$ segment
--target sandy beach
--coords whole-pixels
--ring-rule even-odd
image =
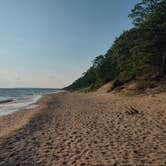
[[[69,165],[88,166],[140,166],[162,166],[166,165],[166,100],[166,93],[162,93],[154,95],[141,95],[133,97],[122,96],[117,94],[103,93],[99,92],[83,94],[84,93],[73,93],[63,92],[65,93],[53,94],[44,97],[39,101],[39,105],[37,108],[30,110],[16,112],[10,115],[0,117],[0,165],[3,166],[27,165],[56,166]]]

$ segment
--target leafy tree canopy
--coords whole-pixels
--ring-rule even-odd
[[[136,4],[129,15],[132,19],[135,27],[129,30],[124,32],[116,39],[111,47],[105,55],[100,55],[95,58],[92,65],[81,77],[68,87],[65,89],[76,90],[89,87],[91,90],[99,87],[106,82],[114,80],[117,84],[115,85],[120,85],[123,83],[127,82],[136,77],[145,75],[146,74],[154,74],[158,73],[163,76],[166,75],[166,0],[142,0],[140,3]]]

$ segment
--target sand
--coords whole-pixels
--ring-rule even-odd
[[[75,93],[66,93],[53,94],[46,96],[39,101],[39,107],[35,109],[15,112],[14,114],[6,116],[0,118],[0,165],[8,166],[23,165],[60,166],[64,165],[93,166],[136,166],[134,165],[143,166],[166,166],[166,93],[162,93],[154,95],[142,95],[134,97],[124,96],[116,94],[104,93],[99,92],[83,94]]]

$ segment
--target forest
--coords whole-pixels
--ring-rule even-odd
[[[111,81],[113,82],[113,89],[126,83],[137,78],[141,78],[146,79],[151,77],[155,75],[162,77],[166,76],[166,0],[142,0],[140,3],[136,4],[129,14],[129,16],[133,23],[133,27],[129,30],[123,32],[120,36],[116,38],[112,46],[108,50],[105,55],[100,55],[95,58],[92,65],[82,76],[64,89],[71,90],[78,90],[86,88],[89,90],[93,90],[98,88],[104,84]]]

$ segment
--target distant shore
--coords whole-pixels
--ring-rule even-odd
[[[39,106],[37,108],[26,111],[18,111],[9,115],[0,117],[0,165],[48,165],[105,165],[103,166],[112,165],[164,165],[166,162],[165,156],[166,148],[165,144],[166,132],[165,125],[166,127],[166,102],[166,93],[162,93],[154,95],[130,97],[113,94],[97,92],[84,94],[82,93],[72,93],[64,92],[62,93],[46,95],[38,101]]]

